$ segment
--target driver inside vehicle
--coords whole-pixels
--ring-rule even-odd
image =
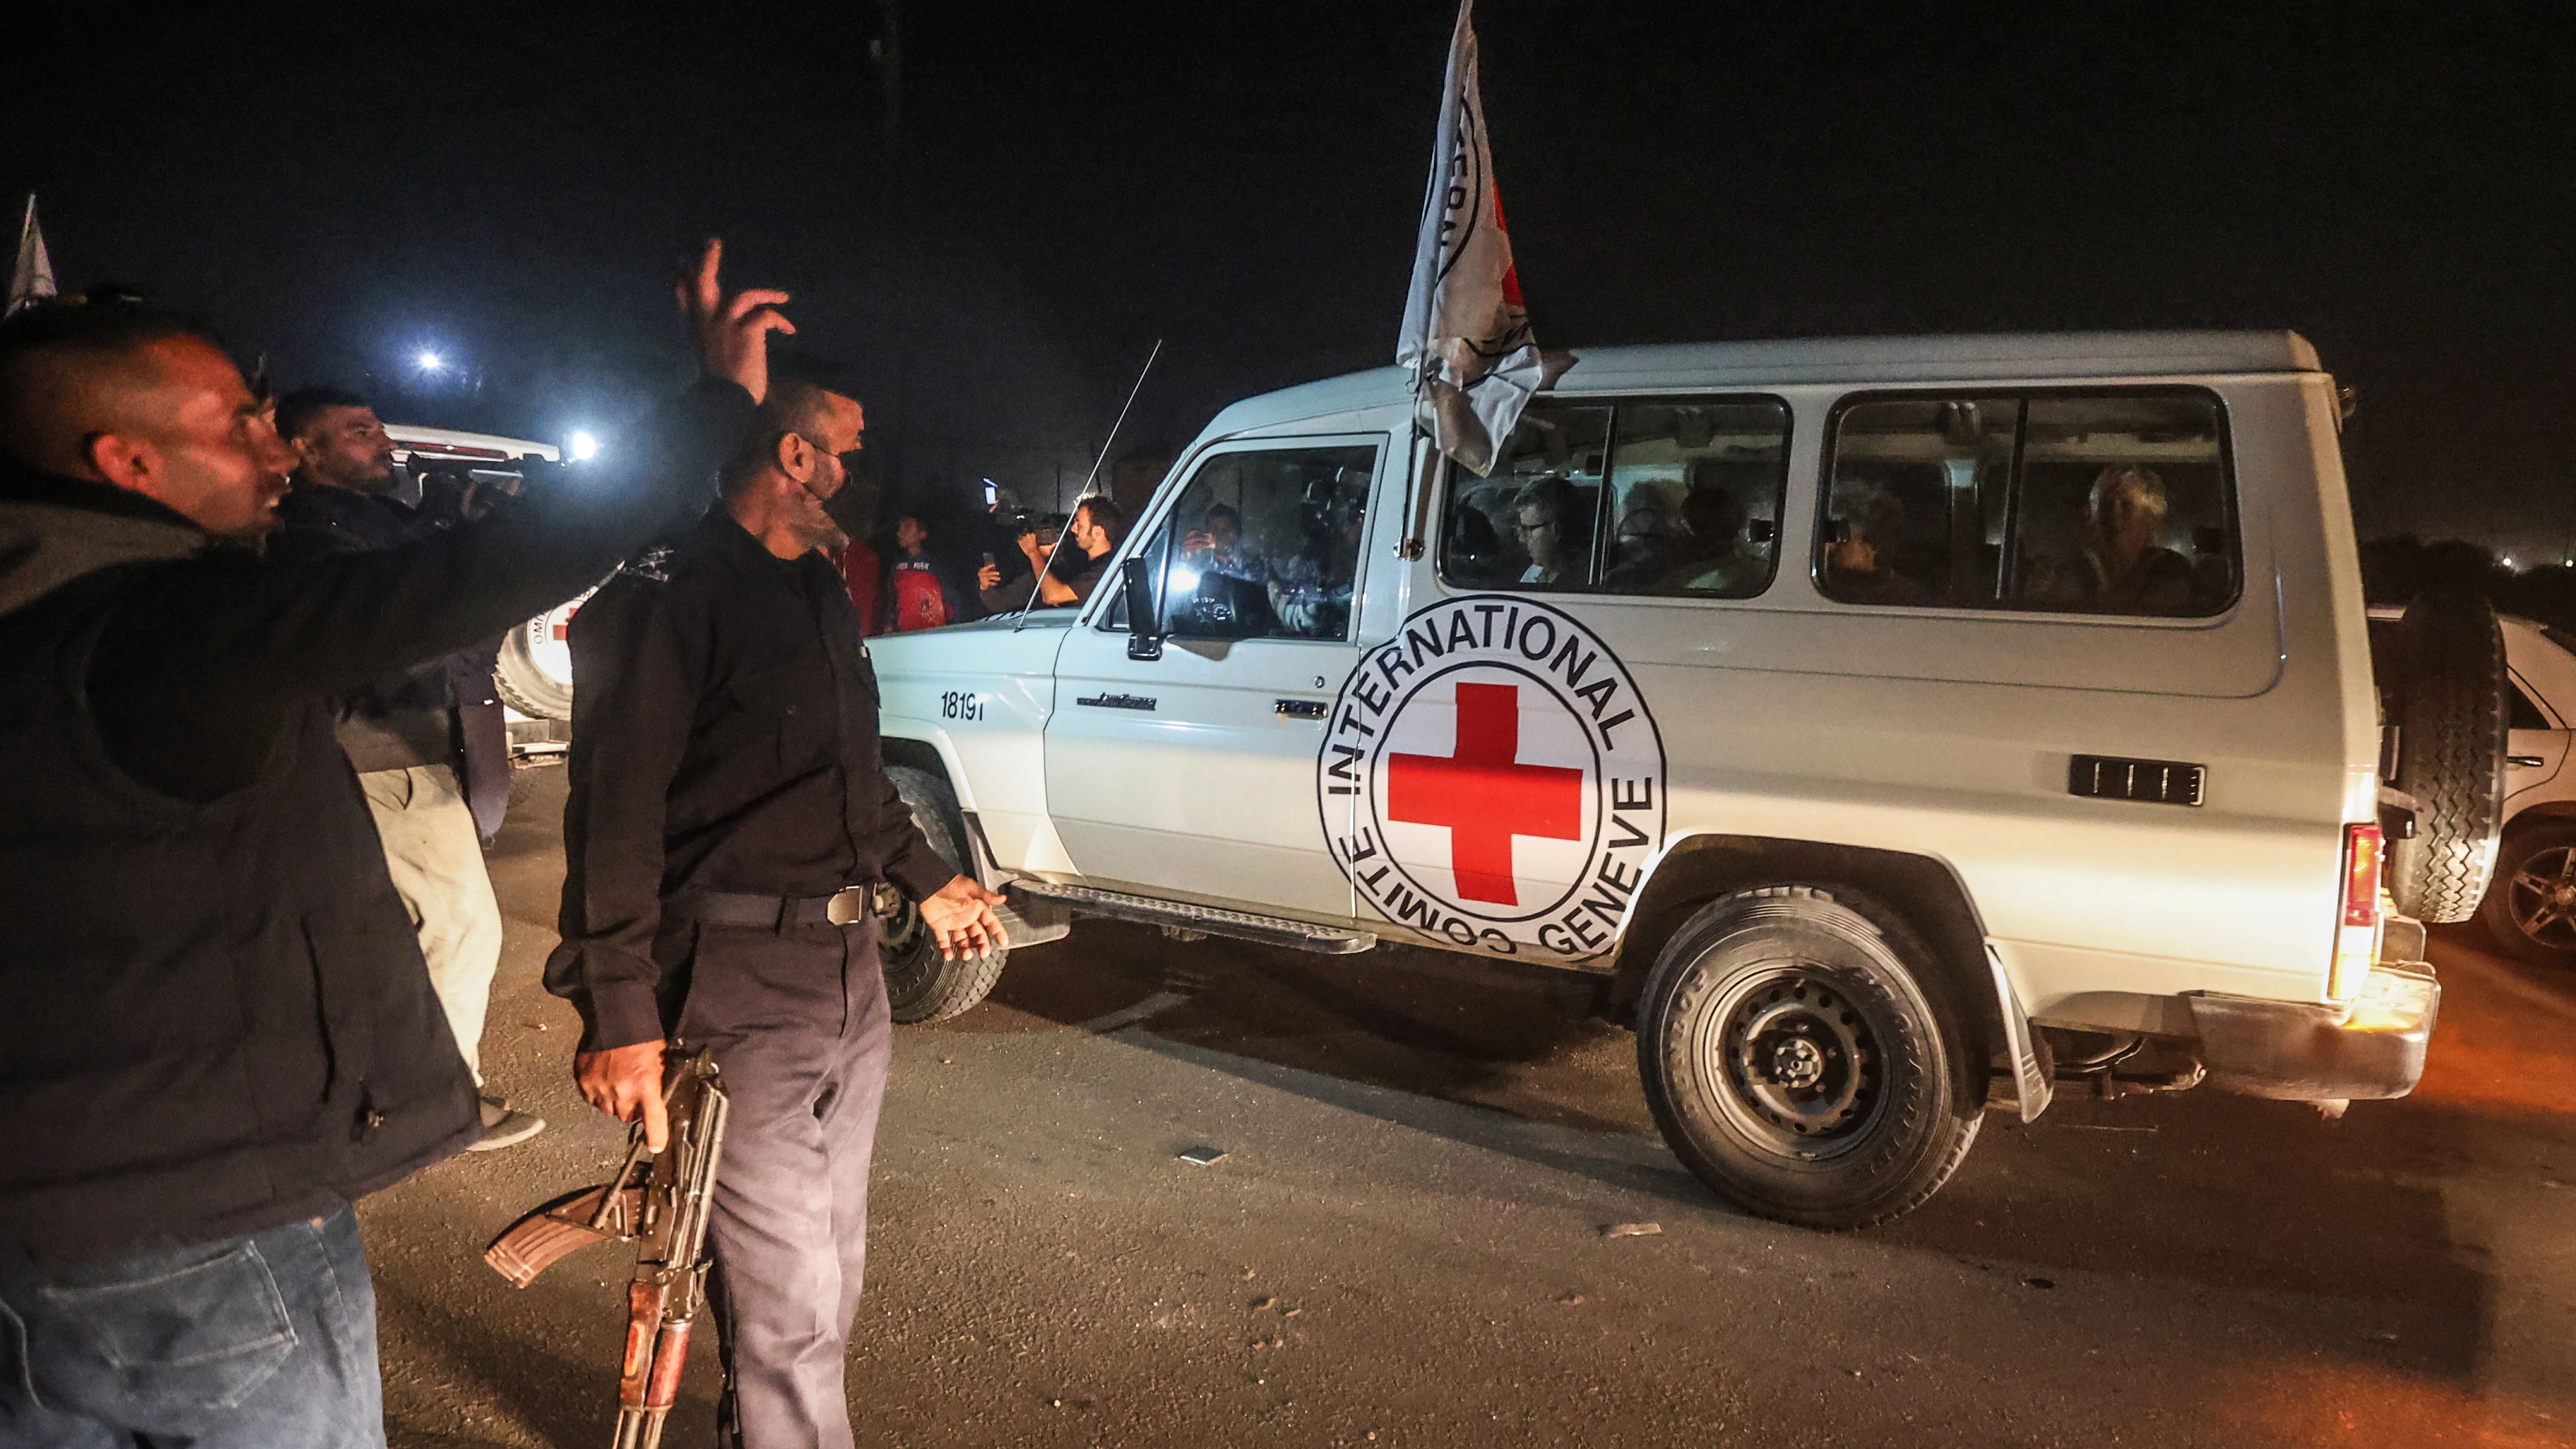
[[[1304,542],[1296,555],[1278,563],[1268,585],[1269,602],[1285,635],[1321,639],[1345,637],[1365,517],[1367,475],[1350,478],[1343,469],[1328,478],[1318,477],[1308,484],[1299,510]]]
[[[1185,533],[1171,583],[1179,614],[1192,633],[1227,636],[1267,634],[1272,623],[1266,587],[1270,577],[1269,562],[1244,542],[1241,512],[1232,505],[1216,501],[1206,508],[1200,528]]]

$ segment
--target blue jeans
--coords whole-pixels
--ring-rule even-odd
[[[345,1205],[324,1217],[245,1237],[106,1263],[48,1277],[0,1276],[0,1449],[120,1449],[124,1446],[186,1446],[198,1449],[384,1449],[374,1298],[354,1213]]]

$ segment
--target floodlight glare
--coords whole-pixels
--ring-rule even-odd
[[[443,360],[439,354],[433,351],[424,350],[418,353],[415,360],[421,370],[434,372],[443,368]]]
[[[585,461],[594,458],[599,450],[599,441],[591,433],[576,430],[569,435],[569,456],[574,461]]]

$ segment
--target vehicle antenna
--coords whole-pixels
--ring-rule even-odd
[[[1093,496],[1100,471],[1119,431],[1160,352],[1164,340],[1157,338],[1090,470],[1069,514]],[[1062,530],[1032,582],[1032,592],[1014,624],[1014,633],[1023,627],[1042,596],[1044,582],[1070,532],[1070,518]]]

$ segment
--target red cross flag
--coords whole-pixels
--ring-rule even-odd
[[[1477,43],[1471,24],[1472,0],[1462,0],[1450,49],[1438,132],[1418,235],[1412,282],[1397,351],[1397,365],[1413,369],[1441,451],[1481,476],[1490,473],[1497,452],[1532,395],[1550,385],[1574,359],[1564,354],[1542,355],[1532,338],[1492,172],[1478,79]]]

